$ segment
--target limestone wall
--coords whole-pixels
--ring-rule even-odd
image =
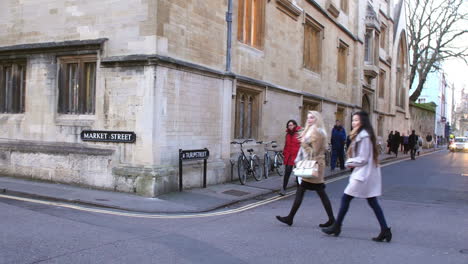
[[[120,1],[116,0],[82,0],[78,1],[70,0],[51,0],[45,1],[27,0],[23,1],[11,0],[2,0],[0,11],[0,46],[4,46],[20,44],[48,42],[58,42],[68,40],[80,40],[106,38],[112,40],[107,43],[106,52],[108,56],[131,54],[147,54],[156,52],[155,11],[154,0],[147,0],[143,1],[137,0]]]
[[[435,120],[436,116],[434,112],[418,107],[414,105],[410,105],[411,121],[411,130],[415,130],[417,135],[418,135],[422,136],[424,141],[427,135],[434,135],[435,127]]]

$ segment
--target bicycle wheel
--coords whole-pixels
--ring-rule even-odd
[[[284,158],[282,154],[283,153],[278,153],[275,157],[276,161],[275,162],[276,171],[279,176],[283,176],[284,174],[285,167],[284,164]]]
[[[249,167],[249,165],[246,159],[241,154],[238,159],[238,175],[240,183],[243,185],[246,183],[247,175],[247,171]]]
[[[252,170],[255,180],[259,181],[262,179],[263,175],[262,169],[262,165],[258,156],[254,155],[256,156],[252,156],[251,161]]]
[[[271,164],[269,155],[267,154],[265,154],[264,157],[264,174],[265,178],[268,178],[269,177],[269,173]]]

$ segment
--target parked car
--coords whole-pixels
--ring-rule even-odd
[[[457,151],[468,151],[468,138],[466,137],[457,137],[450,143],[449,147],[450,151],[454,152]]]

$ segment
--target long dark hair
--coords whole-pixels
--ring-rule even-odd
[[[288,130],[288,126],[291,121],[297,128],[298,125],[296,121],[291,119],[292,120],[290,120],[286,123],[286,127]]]
[[[360,119],[360,123],[361,125],[356,133],[356,135],[360,133],[363,129],[364,130],[369,134],[371,140],[373,151],[373,159],[375,164],[377,165],[378,163],[378,156],[379,154],[377,145],[376,141],[376,137],[374,131],[374,130],[370,121],[369,114],[364,111],[360,111],[355,113],[354,112],[353,116],[357,115]]]

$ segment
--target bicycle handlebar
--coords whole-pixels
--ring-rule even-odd
[[[258,144],[266,144],[264,145],[271,144],[275,144],[278,142],[274,141],[264,141],[266,142],[262,141],[257,141]]]
[[[255,141],[252,139],[247,139],[242,142],[240,142],[234,141],[230,142],[230,144],[243,144],[248,142]]]

